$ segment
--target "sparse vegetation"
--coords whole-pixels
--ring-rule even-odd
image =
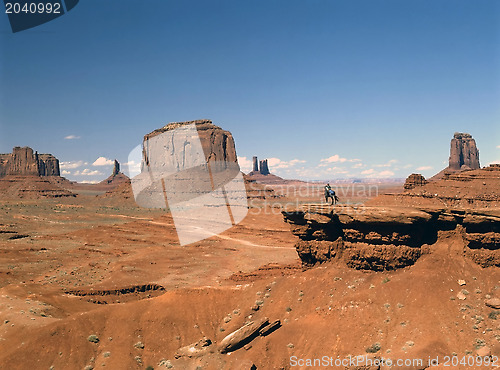
[[[93,334],[91,335],[86,339],[90,342],[94,343],[98,343],[99,341],[99,339],[97,335]]]
[[[374,353],[378,352],[381,348],[380,343],[377,342],[366,348],[366,352],[369,353]]]
[[[475,342],[474,343],[474,348],[477,349],[484,347],[486,344],[484,340],[480,338],[476,338]]]

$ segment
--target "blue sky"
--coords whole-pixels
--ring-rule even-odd
[[[430,176],[445,167],[449,153],[449,143],[455,131],[470,132],[477,141],[482,166],[500,159],[500,2],[496,0],[463,1],[459,0],[372,0],[250,1],[84,0],[64,16],[33,29],[12,34],[6,15],[0,18],[0,152],[10,152],[13,146],[30,146],[39,151],[52,153],[62,160],[66,178],[82,181],[96,181],[107,177],[112,169],[108,158],[126,162],[130,150],[140,143],[143,135],[170,122],[208,118],[233,134],[244,171],[253,155],[270,159],[271,172],[290,178],[327,179],[351,177],[405,177],[414,171]]]

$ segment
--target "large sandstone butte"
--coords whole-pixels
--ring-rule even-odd
[[[153,138],[165,132],[173,130],[183,126],[195,124],[196,128],[205,156],[207,162],[216,161],[237,162],[237,158],[234,141],[231,133],[213,124],[211,120],[205,119],[190,121],[182,122],[173,122],[168,124],[161,128],[155,130],[144,136],[144,155],[148,156],[148,142]],[[182,158],[175,158],[184,163],[189,162],[191,158],[184,157]],[[179,152],[175,151],[177,155]]]
[[[29,175],[34,176],[60,176],[59,160],[50,154],[39,154],[31,148],[27,147],[14,147],[12,153],[6,154],[0,154],[0,178],[8,175],[21,176]]]
[[[132,178],[132,186],[137,204],[149,208],[166,208],[165,197],[169,198],[169,206],[209,193],[233,180],[240,175],[234,141],[231,133],[215,125],[209,120],[200,120],[181,122],[173,122],[144,136],[142,147],[142,157],[133,159],[141,164],[141,173]]]

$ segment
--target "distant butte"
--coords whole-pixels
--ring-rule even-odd
[[[429,179],[431,181],[443,178],[445,175],[455,173],[460,171],[469,170],[480,169],[479,152],[475,141],[469,133],[460,133],[456,132],[451,140],[450,149],[449,166],[444,169]]]
[[[494,164],[480,169],[479,154],[475,141],[469,133],[455,133],[450,145],[449,166],[434,176],[427,181],[421,174],[411,174],[406,180],[403,193],[393,194],[383,194],[369,201],[365,204],[372,205],[427,207],[449,207],[466,209],[495,208],[500,208],[500,196],[498,192],[500,185],[500,165]]]
[[[258,182],[264,184],[284,184],[290,182],[290,180],[286,180],[280,177],[275,175],[270,172],[268,163],[268,159],[260,160],[254,155],[252,163],[252,171],[248,173],[245,177],[248,181],[253,182]]]
[[[118,186],[124,183],[130,183],[128,176],[127,176],[121,172],[120,171],[120,166],[119,162],[115,159],[114,162],[114,166],[111,175],[107,178],[96,185],[106,185],[111,184],[115,186],[113,188]]]
[[[12,153],[4,154],[0,154],[0,178],[9,175],[21,175],[44,176],[60,176],[59,160],[51,154],[39,154],[30,147],[14,147]]]
[[[48,198],[71,197],[77,196],[75,194],[60,186],[67,181],[60,176],[59,160],[51,154],[40,154],[29,147],[14,147],[12,153],[6,154],[0,154],[0,194],[5,198],[12,198],[16,199],[23,198],[29,199]]]

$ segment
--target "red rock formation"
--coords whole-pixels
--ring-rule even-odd
[[[259,168],[258,170],[258,161],[257,156],[254,156],[253,159],[253,167],[252,171],[254,172],[258,172]]]
[[[262,160],[259,163],[260,171],[259,169],[260,174],[265,175],[269,175],[270,173],[268,166],[268,160],[266,159]]]
[[[423,254],[432,253],[432,246],[438,241],[440,233],[444,231],[453,231],[462,245],[459,254],[464,254],[483,267],[500,266],[500,212],[496,210],[468,211],[439,208],[424,208],[420,209],[397,207],[365,207],[361,209],[346,207],[337,211],[331,207],[318,205],[304,205],[282,212],[284,218],[291,226],[292,232],[300,238],[295,246],[299,256],[305,266],[310,266],[331,260],[342,260],[347,266],[359,269],[382,270],[391,270],[411,265]]]
[[[105,190],[111,191],[117,188],[123,184],[128,184],[126,185],[130,186],[130,179],[126,175],[121,172],[120,171],[120,165],[119,163],[115,158],[114,163],[114,167],[111,175],[107,178],[99,183],[95,185],[95,188],[100,187],[107,187],[108,185],[112,185],[113,189],[108,190],[108,189]]]
[[[206,158],[207,162],[214,161],[237,162],[237,158],[234,141],[231,133],[213,124],[211,120],[202,119],[204,120],[199,120],[183,122],[173,122],[144,136],[144,141],[145,145],[150,139],[167,131],[173,130],[177,128],[191,124],[195,124],[200,141]],[[179,158],[180,161],[189,162],[192,158]],[[148,148],[146,144],[144,148],[147,159],[148,152]]]
[[[404,185],[404,189],[412,189],[417,186],[421,186],[427,184],[427,179],[426,181],[425,177],[420,174],[411,174],[406,180]]]
[[[490,208],[500,208],[500,194],[498,190],[500,187],[500,166],[491,165],[491,166],[475,170],[461,171],[446,174],[440,179],[435,181],[431,181],[424,185],[408,189],[401,193],[383,194],[375,198],[368,201],[366,205],[401,206],[432,206],[460,208],[469,209]]]
[[[59,183],[59,177],[52,176],[24,175],[8,175],[0,179],[0,197],[4,199],[18,199],[22,198],[27,199],[55,198],[70,197],[74,197],[77,195],[61,187]]]
[[[475,141],[469,133],[455,133],[450,145],[450,149],[449,166],[430,178],[429,181],[439,180],[448,175],[463,170],[480,169],[479,154]]]
[[[113,169],[112,176],[117,176],[120,171],[120,167],[119,163],[115,158],[114,163],[114,167]]]
[[[469,133],[455,133],[450,145],[449,169],[455,171],[463,169],[480,169],[479,156],[479,152],[476,146],[476,142]]]
[[[60,176],[59,162],[57,158],[50,154],[39,154],[28,147],[14,147],[12,154],[0,154],[0,177],[3,177],[7,175],[20,176]]]

